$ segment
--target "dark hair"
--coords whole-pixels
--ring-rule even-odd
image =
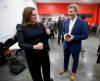
[[[26,25],[30,23],[30,19],[32,14],[32,10],[36,10],[35,9],[34,7],[25,7],[22,15],[23,19],[22,17],[22,25]]]
[[[80,15],[80,17],[84,20],[86,18],[85,15]]]

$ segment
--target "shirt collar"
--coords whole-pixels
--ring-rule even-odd
[[[77,17],[77,16],[73,19],[70,20],[72,21],[76,21]]]

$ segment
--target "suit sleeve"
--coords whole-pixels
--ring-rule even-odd
[[[21,24],[17,24],[16,28],[17,32],[17,38],[19,46],[21,49],[33,49],[32,45],[33,47],[33,45],[26,43],[24,39],[24,36],[21,26],[22,28]]]
[[[88,29],[87,25],[83,22],[81,22],[81,24],[80,35],[74,35],[74,40],[83,40],[88,38]]]

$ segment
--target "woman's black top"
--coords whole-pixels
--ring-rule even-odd
[[[17,24],[16,28],[17,30],[17,38],[20,48],[25,50],[28,49],[28,50],[31,49],[36,50],[34,49],[33,49],[33,45],[38,44],[36,43],[42,42],[44,46],[43,45],[43,49],[49,50],[48,49],[48,44],[47,43],[48,39],[48,35],[46,33],[44,25],[41,23],[36,23],[33,25],[28,25],[24,27],[23,28],[21,24]]]

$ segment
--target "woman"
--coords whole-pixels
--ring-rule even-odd
[[[35,8],[31,7],[26,7],[23,12],[23,16],[21,28],[19,28],[18,29],[19,25],[17,25],[17,32],[18,40],[20,48],[24,50],[26,54],[26,57],[29,68],[29,70],[31,74],[33,80],[36,81],[50,81],[50,64],[48,52],[48,47],[46,43],[46,41],[48,37],[47,37],[48,35],[46,34],[45,27],[44,28],[43,24],[35,22],[37,21],[37,14]]]

